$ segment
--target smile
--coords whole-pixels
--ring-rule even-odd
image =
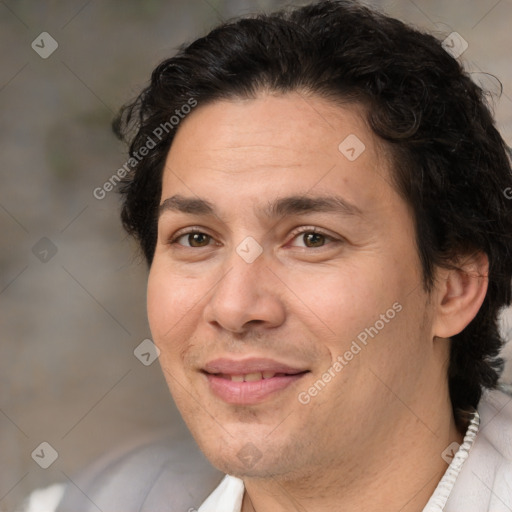
[[[251,382],[258,381],[264,379],[268,379],[272,378],[276,376],[287,376],[283,373],[278,373],[266,371],[264,372],[259,372],[242,375],[216,374],[216,376],[222,378],[228,379],[234,382]]]
[[[208,363],[202,371],[206,378],[211,392],[226,403],[236,405],[254,405],[274,397],[304,376],[310,370],[304,370],[279,363],[275,361],[263,359],[253,359],[242,361],[235,361],[222,359]]]

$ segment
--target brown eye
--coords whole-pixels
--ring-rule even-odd
[[[322,231],[320,231],[315,227],[302,227],[301,229],[293,232],[292,235],[293,237],[291,245],[295,247],[315,249],[319,249],[330,246],[335,246],[340,243],[340,240]]]
[[[303,234],[303,238],[304,242],[307,247],[319,247],[324,245],[325,241],[325,236],[319,233],[311,232],[307,232]]]
[[[173,243],[181,245],[185,247],[199,248],[208,246],[211,240],[211,236],[201,232],[197,231],[192,232],[184,233],[176,237],[172,242]],[[179,243],[183,238],[188,243]]]
[[[210,239],[209,235],[202,233],[189,233],[188,236],[188,241],[191,247],[203,247],[208,245]]]

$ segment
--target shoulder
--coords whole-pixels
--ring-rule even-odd
[[[478,410],[480,417],[480,423],[476,439],[462,468],[447,504],[447,511],[454,510],[464,510],[468,512],[473,512],[510,510],[512,506],[512,396],[499,390],[485,391],[478,406]]]
[[[45,509],[46,512],[89,512],[101,510],[106,512],[115,511],[132,512],[181,510],[185,512],[196,509],[218,485],[224,475],[210,465],[188,433],[177,436],[155,436],[152,440],[138,441],[114,453],[110,453],[94,463],[80,474],[70,477],[69,482],[60,490],[62,497],[56,509]],[[44,499],[48,494],[40,494],[38,499]],[[27,508],[26,512],[36,511],[36,509]],[[50,488],[40,492],[49,492]]]
[[[43,489],[38,489],[32,492],[25,501],[22,507],[22,512],[54,512],[62,498],[65,491],[65,484],[55,484]]]
[[[481,418],[479,431],[480,435],[487,443],[491,449],[503,459],[511,463],[512,461],[512,394],[506,393],[498,390],[487,391],[483,396],[478,408]]]

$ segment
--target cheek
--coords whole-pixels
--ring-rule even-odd
[[[190,280],[176,277],[168,270],[164,269],[157,263],[151,267],[148,279],[147,296],[147,309],[149,325],[156,345],[163,345],[170,340],[182,339],[176,335],[181,330],[189,323],[194,314],[194,306],[201,300],[197,295],[197,284]]]
[[[374,322],[380,312],[384,313],[393,303],[392,297],[393,289],[382,283],[382,271],[377,264],[363,265],[362,258],[359,264],[345,262],[339,263],[334,267],[317,268],[314,272],[309,272],[299,269],[295,272],[287,274],[286,282],[298,300],[297,304],[305,305],[312,321],[320,327],[322,325],[335,335],[335,339],[344,340],[353,336],[366,327],[370,321]]]
[[[190,348],[188,341],[192,338],[197,325],[198,300],[193,293],[195,289],[189,279],[178,278],[167,269],[157,265],[152,266],[148,279],[147,294],[147,307],[148,319],[153,341],[160,350],[159,362],[171,393],[180,411],[189,407],[190,396],[186,392],[183,396],[183,389],[190,389],[184,370],[184,361],[186,352]]]

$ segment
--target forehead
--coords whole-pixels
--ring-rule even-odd
[[[277,197],[280,191],[296,194],[342,192],[347,202],[364,207],[364,203],[371,203],[378,194],[385,200],[384,189],[390,189],[388,153],[367,125],[363,107],[353,104],[340,105],[320,97],[296,93],[281,95],[262,94],[256,98],[218,101],[197,107],[180,125],[168,155],[163,177],[162,201],[174,194],[207,197],[243,202],[250,199],[257,202],[270,196]]]

